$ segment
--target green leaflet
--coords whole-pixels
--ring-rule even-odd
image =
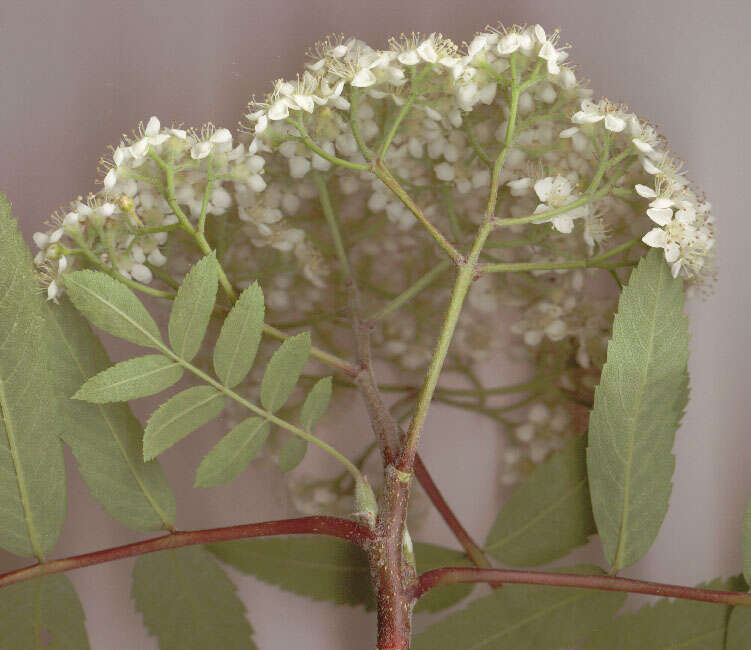
[[[642,607],[637,613],[623,615],[604,625],[583,644],[582,650],[725,650],[725,638],[731,607],[723,605],[679,600],[668,601],[664,599],[651,606]],[[705,586],[709,588],[744,591],[743,579],[732,578],[726,583],[717,580]],[[728,650],[740,650],[748,647],[747,643],[734,648],[728,644]],[[739,606],[736,611],[747,609]]]
[[[672,451],[675,435],[688,399],[687,361],[689,336],[686,317],[683,311],[684,297],[681,280],[672,278],[660,250],[652,250],[632,273],[628,286],[623,291],[613,325],[613,335],[608,345],[607,358],[595,396],[589,427],[587,461],[594,516],[607,559],[615,571],[634,563],[646,553],[657,535],[668,507],[675,461]]]
[[[71,581],[65,575],[51,575],[5,587],[0,590],[0,650],[19,650],[47,648],[57,650],[86,650],[90,648],[85,625],[85,615]]]
[[[328,407],[332,393],[332,377],[325,377],[317,381],[307,396],[302,408],[301,415],[301,428],[307,431],[311,431],[324,415]]]
[[[169,339],[173,351],[185,361],[191,361],[199,350],[207,329],[215,303],[218,286],[218,270],[215,254],[212,253],[198,261],[188,273],[179,289],[170,313],[168,329]]]
[[[284,405],[292,392],[309,357],[311,344],[309,332],[304,332],[285,340],[274,353],[266,369],[262,380],[260,398],[264,408],[273,413]]]
[[[228,387],[234,387],[247,375],[254,362],[261,338],[265,315],[264,298],[261,288],[256,282],[244,290],[223,323],[213,354],[214,367],[218,378]]]
[[[101,272],[86,270],[65,274],[65,286],[74,305],[93,325],[113,335],[140,345],[160,349],[163,345],[157,325],[144,306],[132,291],[116,280]]]
[[[55,420],[66,397],[53,392],[48,362],[47,342],[43,327],[44,305],[33,272],[31,256],[10,213],[10,207],[4,195],[0,194],[0,546],[17,555],[42,559],[53,549],[65,520],[66,505],[65,465]]]
[[[466,608],[448,616],[414,638],[413,650],[556,650],[573,645],[592,630],[602,626],[609,621],[625,600],[625,594],[533,585],[505,585],[491,595],[477,599]],[[593,567],[576,567],[565,572],[592,573],[597,570]],[[598,650],[610,650],[610,646],[603,645]]]
[[[216,444],[204,458],[198,468],[194,485],[202,487],[214,487],[231,481],[238,477],[260,450],[267,439],[270,431],[270,424],[262,418],[250,417],[236,426]]]
[[[253,630],[245,617],[245,608],[236,593],[236,588],[223,570],[204,548],[194,546],[139,556],[136,562],[133,574],[133,594],[137,610],[141,612],[147,629],[158,639],[160,650],[206,650],[212,648],[224,650],[251,650],[257,648],[251,638]]]
[[[72,398],[95,403],[123,402],[155,394],[167,389],[181,379],[183,372],[182,366],[161,355],[147,355],[118,363],[90,378],[76,393]]]
[[[327,600],[336,604],[363,605],[370,611],[376,607],[370,583],[370,571],[366,554],[359,548],[343,540],[331,537],[311,536],[267,539],[240,540],[208,545],[208,549],[221,561],[244,573],[249,574],[288,591],[317,600]],[[463,553],[436,545],[417,542],[414,547],[419,572],[442,566],[472,566]],[[472,591],[473,585],[453,585],[435,589],[418,602],[415,612],[435,612],[456,604]]]
[[[414,549],[418,574],[437,568],[453,566],[461,566],[472,567],[472,563],[463,552],[432,544],[419,542],[414,544]],[[414,609],[415,613],[425,612],[437,612],[450,607],[456,604],[468,596],[474,588],[474,584],[459,584],[435,588],[426,593],[417,603]]]
[[[176,507],[173,493],[158,461],[144,463],[142,449],[143,428],[126,404],[92,404],[76,400],[66,400],[60,416],[60,435],[72,451],[78,463],[78,469],[94,497],[112,517],[133,529],[147,531],[174,527]],[[48,325],[51,347],[50,362],[53,368],[56,393],[63,396],[72,395],[84,382],[109,366],[110,361],[104,348],[87,323],[66,298],[58,305],[50,305],[48,309]]]
[[[486,551],[507,566],[537,566],[548,563],[565,555],[573,549],[586,543],[588,537],[596,532],[593,519],[587,482],[585,442],[584,437],[578,437],[544,463],[536,468],[525,481],[513,493],[500,512],[490,531],[485,545]]]
[[[227,398],[211,386],[197,386],[186,389],[171,398],[157,409],[148,420],[143,441],[144,460],[151,460],[189,434],[217,417],[223,409]]]
[[[278,466],[283,473],[289,472],[298,466],[304,458],[306,454],[308,445],[307,441],[296,436],[292,436],[284,444],[280,452],[278,462]]]
[[[360,548],[341,539],[321,536],[240,540],[208,545],[208,549],[221,561],[244,573],[253,575],[261,580],[291,592],[318,600],[327,600],[336,604],[363,605],[370,609],[374,609],[374,600],[370,583],[370,572],[366,555]]]
[[[743,606],[734,607],[730,616],[728,628],[726,647],[721,650],[747,650],[751,643],[751,608]]]

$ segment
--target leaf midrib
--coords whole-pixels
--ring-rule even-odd
[[[627,527],[629,515],[631,473],[633,459],[636,424],[636,416],[640,410],[649,372],[649,366],[654,346],[656,314],[660,297],[664,275],[663,273],[658,273],[658,284],[655,290],[655,294],[651,316],[646,359],[643,364],[643,371],[635,405],[632,414],[629,430],[629,444],[627,456],[627,462],[625,467],[623,509],[621,515],[621,524],[618,543],[612,569],[617,570],[624,568],[622,564],[628,532]]]
[[[486,546],[486,551],[491,552],[502,547],[509,541],[517,537],[531,528],[540,520],[546,516],[563,502],[576,492],[586,483],[586,479],[582,479],[567,491],[558,499],[554,501],[548,506],[539,511],[528,523],[520,527],[496,541],[493,544]]]
[[[23,511],[29,537],[29,541],[34,554],[41,563],[44,559],[40,548],[36,530],[32,519],[29,498],[26,488],[23,469],[20,463],[16,441],[15,425],[11,421],[10,412],[3,378],[0,375],[0,414],[5,424],[4,429],[8,440],[9,450],[13,464]],[[17,264],[9,281],[5,292],[4,297],[9,295],[19,275],[21,266]]]

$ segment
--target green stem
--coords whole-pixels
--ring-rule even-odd
[[[250,402],[234,391],[213,378],[202,370],[180,357],[165,346],[159,342],[159,347],[164,354],[208,384],[254,413],[270,422],[315,445],[343,464],[356,480],[362,477],[360,472],[351,461],[333,447],[310,433],[282,419]]]
[[[312,175],[314,182],[318,191],[320,203],[328,226],[332,237],[336,254],[346,278],[352,278],[352,270],[345,249],[337,218],[333,208],[327,186],[325,181],[319,173],[314,171]]]
[[[297,118],[288,118],[288,121],[295,126],[300,134],[302,142],[311,150],[323,158],[336,165],[350,169],[360,171],[366,171],[370,169],[369,164],[354,163],[344,159],[339,158],[327,152],[314,142],[308,133],[301,119]]]
[[[385,166],[381,165],[374,165],[372,169],[375,174],[404,204],[422,224],[434,240],[450,257],[457,264],[462,262],[463,257],[459,252],[447,239],[434,224],[430,222],[406,191],[401,186]]]
[[[486,219],[479,231],[466,262],[463,262],[460,266],[440,333],[424,381],[397,465],[398,469],[404,472],[411,472],[414,463],[414,459],[429,407],[433,397],[444,362],[460,316],[463,304],[476,272],[476,266],[483,246],[492,228],[492,220]]]
[[[444,260],[427,273],[420,278],[411,286],[395,298],[388,304],[371,316],[368,320],[372,322],[377,321],[392,313],[401,307],[429,286],[445,273],[451,265],[450,261]]]

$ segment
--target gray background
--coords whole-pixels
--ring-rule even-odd
[[[658,123],[676,151],[689,161],[690,176],[706,191],[719,217],[720,284],[713,298],[692,304],[692,400],[676,446],[678,458],[672,507],[654,548],[628,575],[689,584],[740,569],[740,526],[745,499],[751,492],[751,443],[748,422],[751,299],[748,288],[749,118],[749,53],[746,42],[751,6],[744,1],[652,0],[484,2],[273,0],[154,0],[150,2],[90,0],[1,0],[0,7],[0,186],[8,194],[28,238],[57,206],[93,189],[98,158],[121,134],[152,114],[196,126],[208,120],[231,127],[237,122],[251,93],[264,95],[273,79],[300,71],[308,45],[332,31],[356,35],[377,46],[400,31],[440,31],[461,42],[487,23],[541,22],[548,29],[560,26],[564,40],[576,44],[571,54],[597,93],[627,103],[639,114]],[[260,648],[372,648],[373,619],[361,611],[305,601],[248,578],[234,575],[246,602]],[[477,453],[456,467],[455,413],[433,412],[423,452],[433,472],[472,533],[482,540],[499,505],[494,481],[498,449],[495,433],[480,422],[471,437]],[[289,506],[283,497],[268,499],[268,490],[279,478],[262,466],[232,487],[205,491],[190,490],[191,474],[207,444],[191,440],[166,454],[165,465],[181,502],[179,527],[205,527],[281,516]],[[92,647],[99,649],[157,648],[144,632],[128,594],[131,559],[72,573],[87,613]],[[70,555],[138,538],[103,513],[75,473],[71,472],[69,518],[57,552]],[[448,544],[452,539],[436,516],[430,515],[420,537]],[[18,561],[0,551],[0,569],[18,566]],[[578,556],[599,557],[596,547]]]

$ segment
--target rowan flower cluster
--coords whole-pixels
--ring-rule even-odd
[[[589,394],[603,361],[618,285],[628,277],[617,271],[632,264],[650,247],[661,247],[673,273],[698,286],[710,279],[714,238],[711,206],[695,191],[654,127],[619,104],[593,100],[593,93],[579,81],[557,34],[536,26],[487,29],[462,48],[438,34],[400,36],[380,51],[357,39],[331,38],[315,46],[311,61],[295,80],[277,80],[270,95],[249,105],[246,129],[237,136],[209,125],[199,132],[163,126],[154,118],[114,149],[98,195],[57,216],[49,232],[35,234],[52,299],[62,290],[66,270],[92,265],[138,284],[176,283],[199,252],[185,232],[196,228],[217,251],[227,276],[238,288],[258,279],[264,288],[270,322],[281,327],[307,326],[326,347],[350,355],[346,276],[339,245],[359,286],[364,315],[387,311],[373,320],[373,353],[410,377],[426,367],[449,291],[451,270],[436,271],[446,258],[426,223],[463,251],[484,217],[490,191],[499,190],[495,222],[481,259],[484,265],[539,263],[528,272],[485,273],[471,290],[451,352],[449,368],[470,381],[474,366],[502,349],[548,378],[515,407],[491,408],[480,398],[460,403],[494,417],[509,437],[506,477],[517,477],[576,432],[576,404]],[[421,288],[391,311],[389,303],[427,276]],[[603,295],[592,297],[598,276],[611,283]],[[332,220],[341,231],[341,243],[331,236]],[[512,340],[498,334],[503,325],[513,331]]]

